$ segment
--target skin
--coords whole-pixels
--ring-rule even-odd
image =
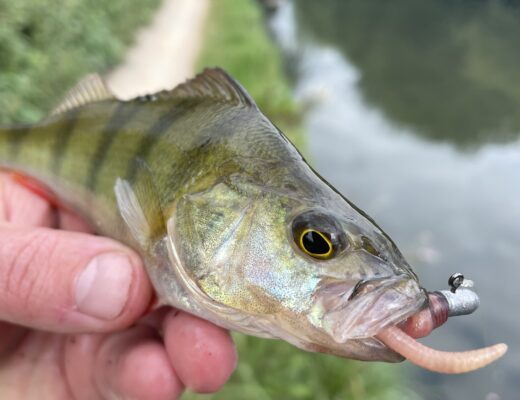
[[[236,352],[228,332],[206,321],[170,308],[164,308],[151,313],[145,313],[152,301],[152,289],[139,258],[133,251],[110,239],[88,234],[87,225],[74,215],[54,209],[48,202],[15,182],[8,174],[0,173],[0,240],[7,244],[0,249],[0,398],[32,399],[105,399],[109,398],[156,399],[176,399],[187,388],[199,392],[212,392],[218,390],[228,379],[236,364]],[[69,291],[61,289],[73,287],[78,267],[97,253],[110,250],[121,251],[127,255],[134,269],[132,283],[124,309],[117,317],[108,320],[79,315]]]

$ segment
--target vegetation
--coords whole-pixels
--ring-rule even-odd
[[[395,369],[391,365],[356,362],[325,355],[305,352],[281,341],[261,339],[233,334],[239,350],[239,364],[231,380],[219,393],[211,395],[196,395],[188,392],[183,398],[187,400],[282,399],[307,399],[320,400],[339,399],[388,400],[395,399],[403,400],[418,398],[402,387],[402,378],[397,379]],[[301,147],[303,135],[299,127],[299,107],[293,102],[289,85],[283,73],[280,54],[266,32],[261,10],[254,0],[213,0],[211,13],[199,67],[218,65],[226,69],[245,86],[265,113]]]
[[[262,111],[286,133],[300,148],[303,144],[303,136],[299,129],[300,123],[300,112],[292,97],[290,86],[283,73],[282,62],[279,52],[268,36],[265,28],[263,15],[259,6],[252,0],[239,1],[231,0],[212,0],[211,14],[206,30],[204,46],[198,65],[199,69],[212,66],[219,66],[225,69],[245,87],[255,100]]]
[[[38,120],[56,104],[67,89],[84,75],[93,71],[103,72],[118,62],[127,46],[134,36],[137,27],[146,22],[151,14],[157,7],[159,0],[140,1],[136,0],[95,0],[89,1],[67,0],[58,1],[50,0],[0,0],[0,124],[16,122],[30,122]]]

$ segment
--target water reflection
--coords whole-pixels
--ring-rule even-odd
[[[514,1],[487,1],[397,0],[392,1],[340,0],[299,0],[297,10],[302,28],[323,42],[334,45],[363,73],[358,83],[366,100],[383,111],[391,120],[413,129],[414,133],[436,140],[453,142],[460,146],[473,147],[486,142],[507,142],[520,134],[520,53],[517,46],[520,35],[520,11]]]
[[[298,0],[283,7],[270,21],[283,50],[295,64],[296,93],[304,102],[314,104],[307,112],[308,154],[316,169],[344,194],[372,216],[392,236],[414,267],[424,285],[429,289],[446,288],[447,277],[458,270],[475,280],[483,304],[475,315],[452,320],[424,342],[437,348],[457,350],[479,347],[500,341],[510,344],[509,354],[498,363],[475,373],[459,376],[441,376],[404,365],[398,366],[412,377],[416,389],[427,399],[514,399],[520,391],[520,325],[515,305],[520,299],[518,257],[520,238],[520,141],[507,133],[520,121],[514,105],[520,95],[513,90],[520,81],[501,84],[505,75],[520,74],[520,58],[515,60],[516,52],[500,54],[511,61],[495,59],[497,66],[489,75],[472,73],[459,66],[456,73],[450,73],[461,50],[449,34],[434,23],[425,21],[425,10],[405,1],[384,2],[324,0],[319,2]],[[508,20],[505,6],[498,2],[420,2],[430,5],[429,12],[446,29],[458,18],[466,22],[458,28],[478,32],[491,30],[493,18]],[[422,55],[443,54],[443,65],[411,56],[409,47],[414,35],[420,38],[431,37],[430,49]],[[492,51],[497,53],[511,45],[509,39],[517,31],[506,24],[503,28],[504,43]],[[485,108],[490,87],[503,101],[500,107]],[[470,112],[482,120],[479,124],[463,115]],[[498,40],[498,36],[475,36],[484,41]],[[442,90],[427,79],[437,79]],[[411,9],[404,10],[396,5],[406,5]],[[513,7],[510,18],[517,18]],[[439,16],[440,10],[452,15]],[[384,50],[383,42],[392,37]],[[475,47],[487,45],[472,42]],[[486,68],[492,68],[488,58]]]

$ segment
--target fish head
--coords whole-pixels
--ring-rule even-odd
[[[197,300],[197,310],[210,310],[204,316],[222,326],[258,336],[280,338],[306,350],[324,352],[361,360],[401,361],[401,357],[373,337],[384,327],[400,322],[426,305],[427,297],[416,276],[392,240],[367,216],[307,168],[280,177],[272,176],[262,183],[237,175],[226,176],[210,187],[200,191],[183,195],[178,202],[168,224],[168,229],[174,261],[190,297]]]

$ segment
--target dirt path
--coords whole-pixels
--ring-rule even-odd
[[[107,80],[110,87],[117,96],[125,99],[170,88],[194,75],[195,64],[202,42],[202,33],[211,0],[164,0],[162,5],[157,12],[150,25],[138,33],[135,45],[129,50],[123,63],[108,75]]]

